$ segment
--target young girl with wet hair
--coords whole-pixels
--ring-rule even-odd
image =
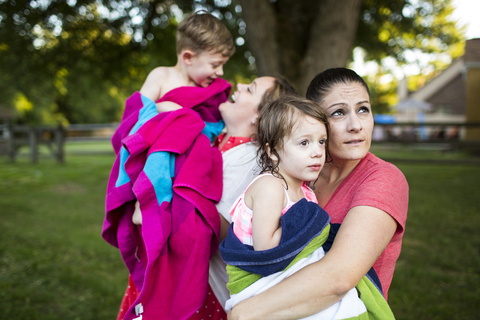
[[[329,249],[335,235],[328,213],[317,204],[317,198],[308,185],[316,181],[327,159],[330,160],[328,145],[329,127],[326,113],[317,103],[295,96],[283,96],[266,105],[261,111],[258,119],[257,154],[262,172],[251,183],[230,209],[232,220],[226,239],[220,244],[220,252],[227,265],[229,280],[227,287],[230,291],[230,299],[226,301],[225,310],[229,311],[237,304],[267,290],[307,266],[321,260]],[[385,299],[377,288],[376,278],[373,269],[359,283],[357,287],[346,292],[342,299],[328,308],[308,318],[317,320],[348,319],[363,319],[370,316],[377,319],[395,319]]]
[[[230,212],[234,224],[233,229],[236,236],[245,244],[253,246],[255,250],[265,250],[273,248],[279,244],[282,231],[280,220],[281,216],[295,203],[304,198],[310,201],[316,202],[315,194],[308,186],[308,182],[316,180],[324,164],[328,150],[327,148],[328,124],[326,115],[316,103],[296,96],[284,96],[266,105],[261,112],[258,121],[258,127],[257,142],[259,146],[257,153],[262,170],[260,175],[252,181],[245,192],[235,203]]]

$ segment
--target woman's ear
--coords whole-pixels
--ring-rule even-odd
[[[194,57],[195,57],[195,53],[193,51],[189,50],[183,50],[181,54],[181,57],[183,61],[186,65],[191,65]]]
[[[258,115],[255,115],[253,119],[251,120],[251,124],[254,125],[256,124],[258,119]]]

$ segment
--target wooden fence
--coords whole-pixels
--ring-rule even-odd
[[[79,124],[66,127],[11,125],[0,125],[0,155],[6,155],[10,161],[14,162],[20,148],[25,146],[29,147],[29,155],[32,163],[38,162],[39,156],[38,146],[43,145],[47,146],[51,156],[59,162],[63,162],[65,157],[64,142],[81,141],[87,141],[110,140],[119,124]],[[420,143],[433,144],[442,143],[451,149],[467,148],[480,150],[480,140],[466,140],[467,130],[476,130],[480,133],[480,122],[474,123],[400,123],[388,124],[376,123],[373,135],[373,143],[402,143],[407,144]]]
[[[29,148],[29,155],[31,162],[36,163],[39,158],[39,146],[43,145],[47,147],[51,156],[59,163],[64,162],[65,154],[64,148],[65,142],[74,141],[110,140],[118,124],[91,124],[69,125],[68,127],[58,126],[37,126],[15,125],[7,124],[5,125],[0,125],[0,155],[6,155],[10,161],[14,162],[21,148],[25,146]]]
[[[21,146],[28,146],[30,150],[30,158],[33,163],[37,162],[39,154],[38,149],[39,145],[46,145],[51,155],[60,163],[64,161],[64,148],[65,132],[64,128],[60,126],[56,127],[15,125],[8,124],[6,125],[0,126],[0,131],[2,134],[0,136],[0,154],[5,154],[13,163]]]

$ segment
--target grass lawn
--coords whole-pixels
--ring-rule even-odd
[[[9,164],[4,156],[0,158],[0,307],[4,319],[115,319],[127,280],[127,272],[117,250],[106,243],[100,235],[104,212],[104,199],[107,180],[113,160],[113,155],[80,156],[72,154],[79,146],[67,148],[66,164],[58,164],[50,159],[43,158],[35,165],[30,164],[27,157],[20,157],[15,164]],[[410,205],[404,244],[389,294],[389,301],[397,319],[478,319],[478,306],[480,302],[480,166],[440,165],[398,163],[398,167],[405,173],[410,186]]]
[[[27,159],[19,159],[16,164],[8,164],[5,158],[0,158],[0,309],[5,319],[115,319],[127,281],[127,272],[117,250],[106,243],[100,236],[104,212],[104,202],[106,183],[113,160],[113,156],[96,156],[94,157],[67,157],[65,164],[60,165],[49,159],[43,159],[36,165],[30,164]]]
[[[406,175],[410,188],[410,198],[407,224],[401,256],[398,261],[389,296],[389,301],[397,319],[479,319],[478,307],[480,300],[480,166],[432,165],[413,165],[399,164],[398,166]]]

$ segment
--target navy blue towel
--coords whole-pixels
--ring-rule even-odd
[[[321,208],[318,204],[302,199],[291,207],[281,218],[282,234],[279,246],[268,250],[260,251],[255,251],[252,246],[245,245],[233,234],[233,224],[230,225],[226,239],[221,243],[219,248],[222,258],[227,264],[236,266],[246,271],[265,276],[284,270],[303,249],[328,226],[330,222],[330,218],[327,212]]]

